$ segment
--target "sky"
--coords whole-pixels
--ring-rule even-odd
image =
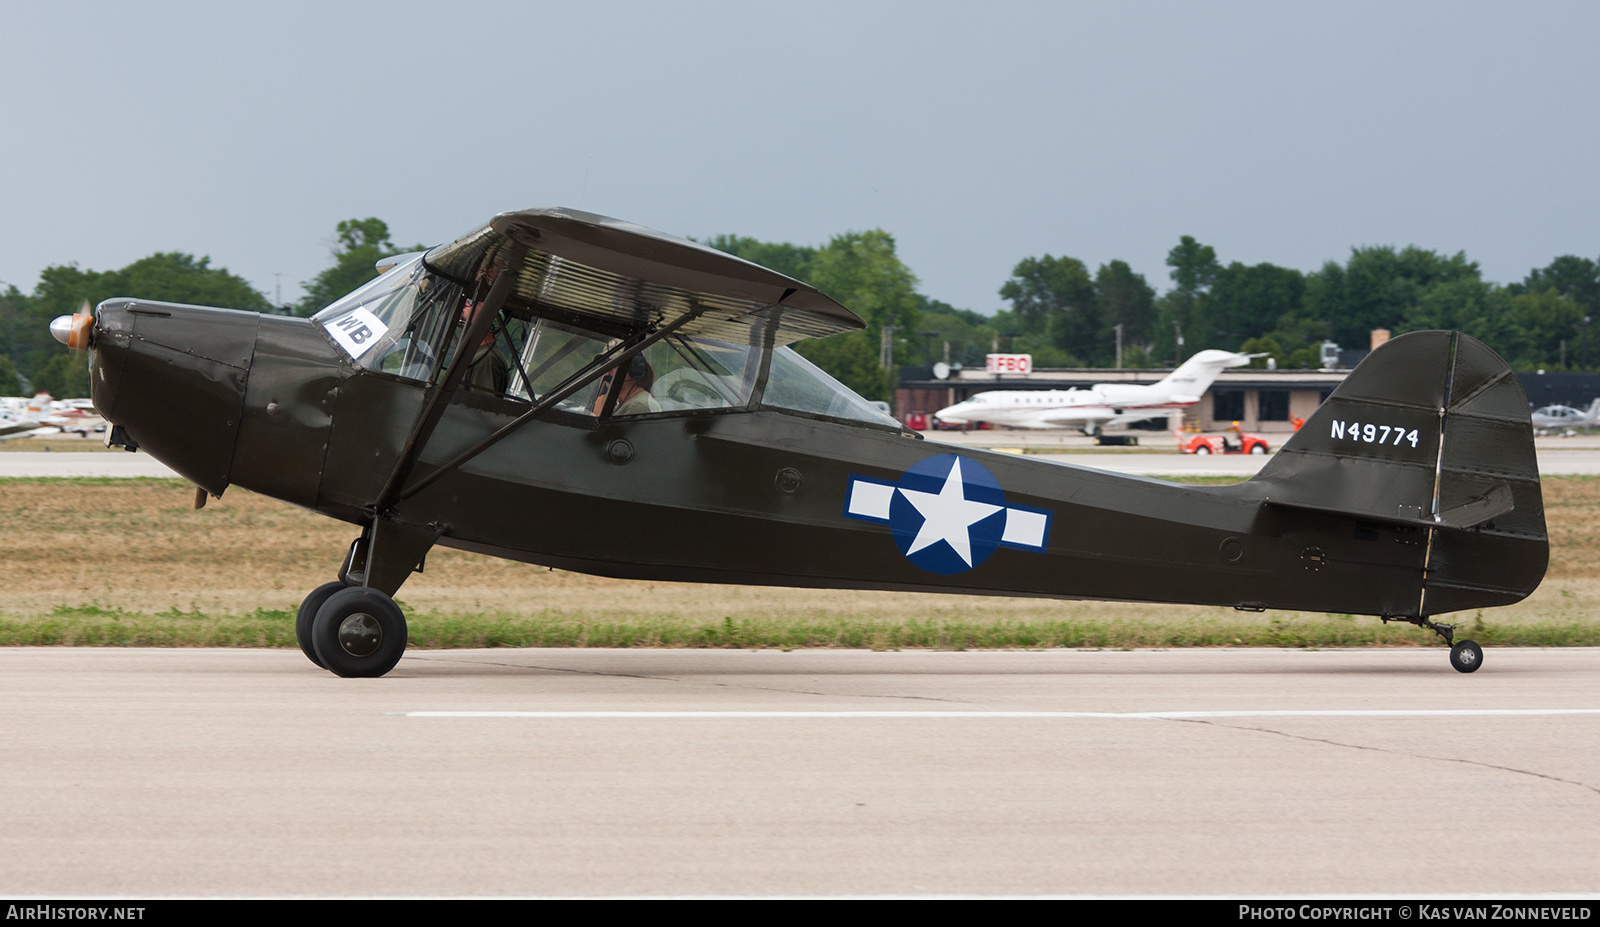
[[[927,296],[988,314],[1006,306],[997,293],[1019,260],[1050,253],[1098,264],[1122,258],[1161,291],[1171,286],[1165,255],[1186,234],[1214,247],[1220,260],[1315,269],[1361,245],[1414,245],[1479,261],[1486,278],[1510,283],[1563,254],[1600,257],[1600,118],[1600,4],[1431,2],[1030,3],[484,2],[75,3],[4,0],[0,15],[0,282],[29,292],[49,264],[112,270],[159,250],[204,255],[286,302],[331,261],[335,224],[346,218],[382,217],[399,245],[448,242],[508,209],[573,206],[698,239],[725,233],[818,246],[843,231],[887,229]]]

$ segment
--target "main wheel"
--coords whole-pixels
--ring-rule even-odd
[[[335,593],[348,588],[343,582],[331,582],[315,588],[301,603],[296,617],[295,630],[297,641],[303,653],[316,665],[326,668],[317,655],[312,642],[312,628],[318,609]]]
[[[1267,445],[1263,443],[1256,443],[1251,448],[1249,453],[1254,454],[1266,454],[1268,450]]]
[[[349,587],[330,596],[319,609],[313,622],[311,638],[320,663],[326,668],[343,677],[379,677],[388,672],[400,659],[406,646],[407,631],[403,613],[392,598],[378,590],[365,587]]]
[[[1197,455],[1208,455],[1212,453],[1210,446],[1206,444],[1201,444],[1195,448],[1193,453]]]
[[[1483,655],[1481,647],[1475,642],[1471,640],[1463,640],[1455,643],[1451,648],[1450,655],[1451,664],[1458,672],[1469,673],[1476,671],[1482,664]]]

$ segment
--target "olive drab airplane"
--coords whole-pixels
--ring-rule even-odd
[[[381,276],[307,320],[118,297],[52,326],[65,343],[88,352],[94,405],[111,425],[108,444],[146,451],[197,485],[196,506],[235,484],[344,521],[359,529],[332,581],[309,593],[297,614],[297,639],[310,660],[342,676],[382,676],[406,647],[406,620],[392,597],[435,544],[593,574],[641,579],[1187,603],[1369,615],[1429,627],[1449,644],[1456,669],[1474,671],[1483,652],[1433,616],[1517,602],[1537,588],[1549,554],[1527,402],[1511,370],[1484,345],[1458,332],[1417,332],[1390,340],[1355,370],[1254,479],[1234,486],[1185,485],[925,442],[791,350],[792,342],[863,328],[862,319],[811,286],[717,251],[626,222],[564,208],[506,212],[459,240],[398,260]]]

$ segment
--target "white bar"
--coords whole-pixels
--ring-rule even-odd
[[[1045,533],[1048,523],[1048,517],[1043,513],[1025,511],[1008,507],[1006,522],[1002,537],[1003,543],[1018,544],[1034,547],[1044,546]]]
[[[853,515],[886,520],[890,518],[890,507],[896,487],[891,485],[855,480],[852,484],[848,512]]]

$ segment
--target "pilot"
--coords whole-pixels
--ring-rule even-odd
[[[496,329],[492,325],[476,348],[470,360],[465,382],[468,386],[501,394],[507,393],[510,385],[511,366],[498,348]],[[484,300],[474,302],[469,299],[462,308],[459,321],[464,334],[486,309]],[[491,284],[498,273],[498,268],[491,266],[479,275]]]
[[[661,406],[650,391],[655,379],[653,368],[642,355],[636,355],[623,365],[624,377],[613,416],[645,414],[661,411]],[[594,406],[595,415],[602,410],[614,377],[614,371],[606,374],[601,381],[601,389]]]
[[[650,391],[655,379],[653,368],[642,355],[635,355],[628,363],[615,414],[620,415],[644,414],[661,411],[661,406]]]

